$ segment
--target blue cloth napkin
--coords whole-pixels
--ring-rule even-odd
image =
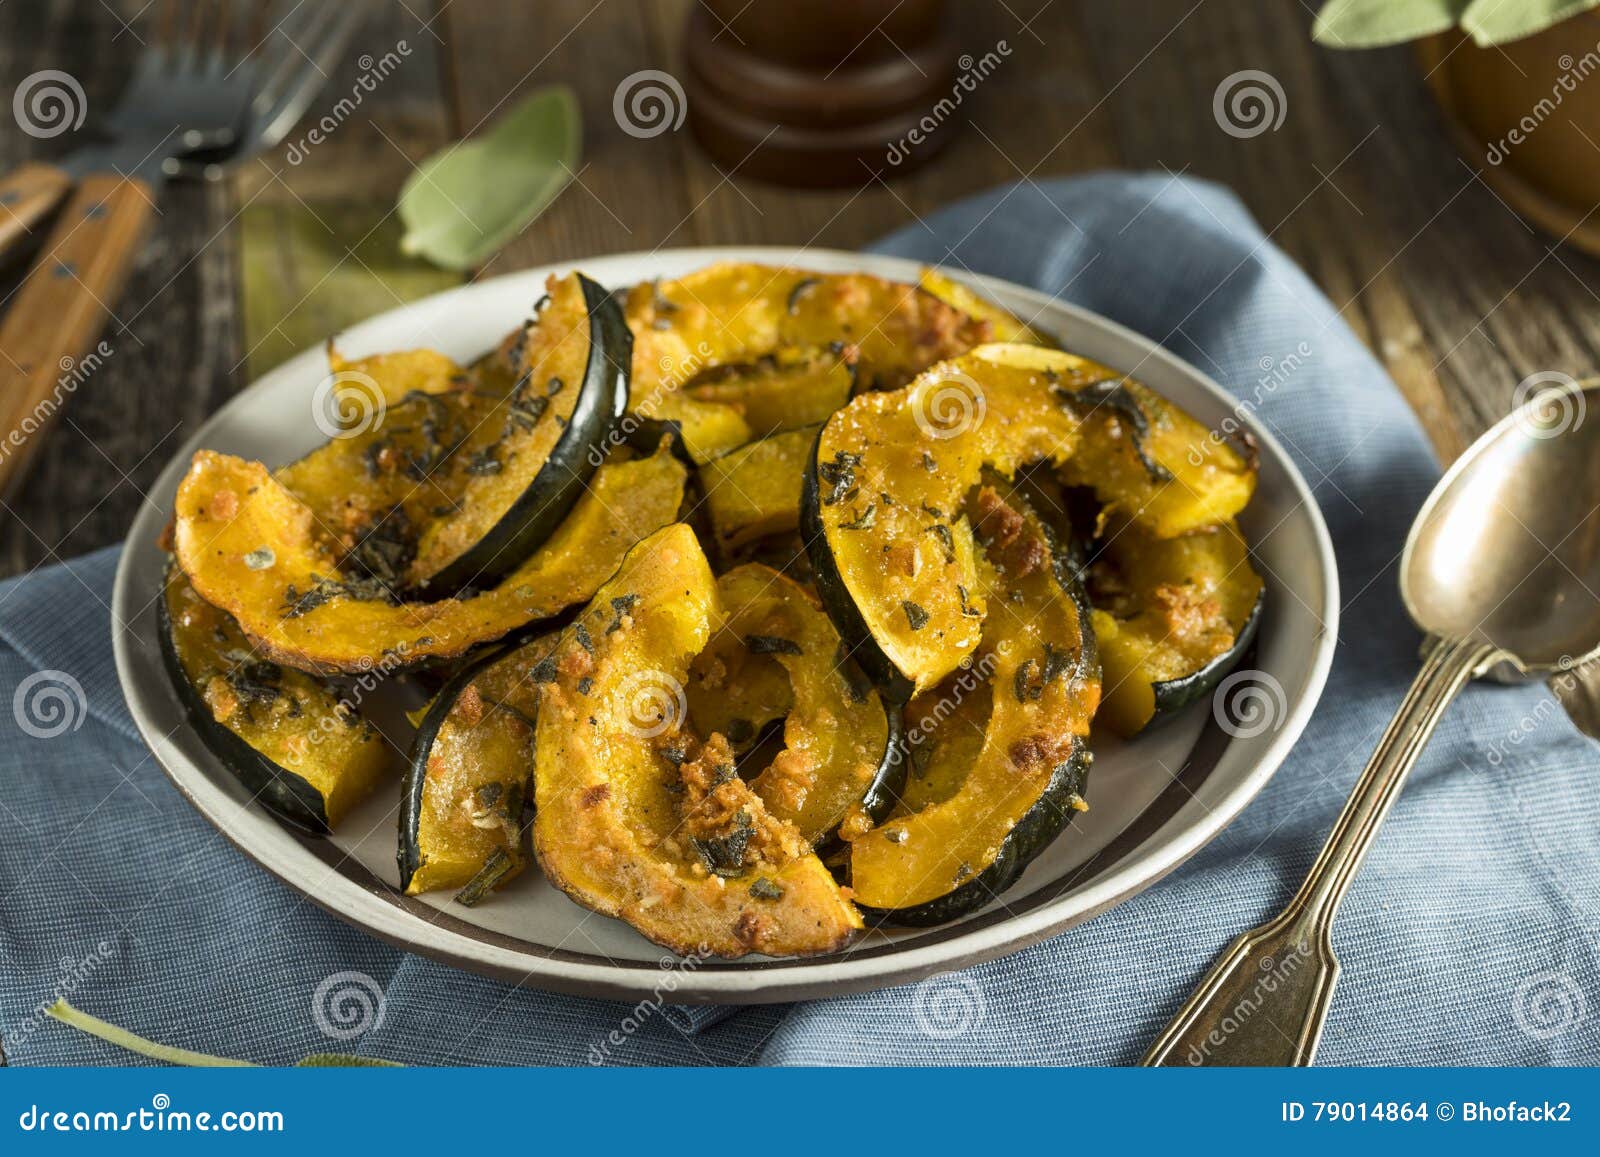
[[[41,739],[6,724],[0,749],[0,1025],[11,1064],[125,1063],[135,1058],[39,1016],[39,1006],[64,993],[79,1007],[169,1044],[277,1064],[330,1048],[414,1063],[818,1064],[845,1063],[1118,1063],[1134,1061],[1228,939],[1281,906],[1301,878],[1416,667],[1418,639],[1396,597],[1395,557],[1438,468],[1404,402],[1331,305],[1226,191],[1198,182],[1153,175],[1106,174],[993,190],[902,229],[876,250],[998,275],[1081,304],[1155,338],[1244,396],[1254,392],[1262,364],[1308,347],[1301,366],[1255,410],[1311,480],[1337,547],[1345,603],[1337,659],[1316,717],[1285,766],[1245,813],[1182,870],[1137,898],[1053,940],[946,981],[938,1017],[913,986],[824,1002],[742,1010],[655,1010],[514,989],[392,949],[325,915],[236,852],[173,791],[134,732],[113,674],[107,604],[116,555],[107,551],[0,586],[0,692],[8,702],[40,670],[66,673],[88,706],[74,730]],[[1318,1059],[1325,1063],[1600,1063],[1600,752],[1570,724],[1545,687],[1472,686],[1447,715],[1347,901],[1334,938],[1345,968]],[[340,973],[364,973],[381,992],[382,1020],[355,1040],[330,1040],[312,1009],[317,988]]]

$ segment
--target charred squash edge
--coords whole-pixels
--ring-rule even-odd
[[[324,836],[330,833],[324,797],[308,781],[262,754],[216,720],[185,672],[173,638],[173,627],[164,590],[157,602],[162,658],[176,693],[202,742],[250,792],[253,798],[278,819],[305,833]]]
[[[914,681],[903,674],[875,640],[840,571],[828,544],[821,512],[820,481],[816,467],[822,438],[827,426],[825,422],[819,429],[807,457],[800,495],[800,530],[813,571],[813,585],[847,647],[858,663],[879,688],[887,705],[903,706],[910,699],[915,687]]]
[[[1151,683],[1155,701],[1155,713],[1142,731],[1167,721],[1178,711],[1209,694],[1216,686],[1241,660],[1254,641],[1265,600],[1265,591],[1263,587],[1241,627],[1237,628],[1234,645],[1186,676]]]
[[[548,539],[565,518],[599,463],[627,406],[633,337],[611,293],[579,272],[578,277],[589,310],[590,346],[583,385],[567,426],[530,484],[483,538],[419,586],[428,599],[448,598],[468,586],[491,586],[499,582]]]
[[[1070,754],[1053,769],[1051,779],[1035,803],[1003,839],[994,861],[969,881],[932,900],[905,908],[885,909],[856,904],[869,925],[924,927],[946,924],[970,914],[992,902],[1019,879],[1029,864],[1064,832],[1078,812],[1071,802],[1085,796],[1093,755],[1083,737],[1074,739]],[[1079,662],[1098,663],[1088,596],[1081,582],[1081,557],[1075,545],[1077,536],[1055,516],[1049,503],[1040,501],[1031,477],[1022,471],[1016,480],[1017,490],[1028,502],[1051,544],[1054,575],[1076,608],[1083,643]]]
[[[409,887],[412,877],[421,865],[419,829],[426,783],[426,770],[433,743],[460,695],[487,669],[516,650],[546,633],[563,630],[575,620],[582,609],[582,604],[555,617],[533,623],[488,646],[450,678],[428,706],[416,729],[402,781],[398,824],[399,838],[396,856],[402,892]]]

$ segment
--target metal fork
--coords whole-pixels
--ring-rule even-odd
[[[165,162],[199,143],[232,140],[244,121],[252,89],[251,45],[245,31],[253,5],[224,0],[200,0],[192,5],[166,0],[152,45],[143,52],[127,95],[107,122],[115,139],[74,153],[60,168],[77,188],[62,210],[42,254],[12,298],[0,334],[0,499],[13,493],[66,395],[76,388],[78,363],[98,336],[121,291],[155,210],[155,194],[165,178]]]
[[[188,125],[177,137],[182,151],[163,160],[164,177],[216,179],[232,164],[278,144],[307,109],[371,8],[371,0],[348,0],[338,5],[298,0],[280,20],[270,22],[271,3],[246,4],[235,18],[244,50],[235,61],[190,35],[208,12],[227,13],[227,5],[208,0],[184,10],[171,0],[157,16],[153,39],[139,55],[129,81],[103,126],[111,136],[121,137],[167,114],[176,126],[187,109],[217,97],[220,107],[242,107],[234,124]],[[95,150],[84,149],[58,164],[28,163],[0,179],[0,263],[19,257],[83,173]]]

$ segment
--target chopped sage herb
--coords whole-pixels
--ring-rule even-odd
[[[749,891],[751,895],[758,899],[775,901],[782,898],[785,892],[783,888],[764,876],[759,876],[750,886]]]
[[[594,681],[592,677],[585,676],[580,678],[576,685],[576,689],[580,695],[587,696],[592,689]]]
[[[690,838],[690,844],[712,874],[726,877],[739,875],[743,867],[745,856],[754,826],[747,812],[742,809],[734,815],[734,828],[725,835],[714,837]]]
[[[803,656],[803,650],[798,642],[778,636],[766,635],[750,635],[745,638],[746,647],[751,653],[761,655],[771,655],[778,654],[796,656]]]
[[[962,615],[966,617],[982,617],[982,612],[971,605],[969,593],[964,585],[957,584],[957,590],[960,601]]]
[[[870,503],[861,514],[851,521],[839,524],[842,530],[863,530],[872,528],[875,523],[876,506]]]
[[[955,545],[951,528],[942,522],[937,522],[924,529],[933,534],[939,539],[943,548],[945,564],[953,564],[956,560]]]
[[[927,451],[923,451],[921,455],[921,463],[926,472],[933,473],[937,468],[937,464],[933,455]]]
[[[591,654],[595,653],[595,645],[591,635],[584,623],[580,622],[575,625],[574,631],[575,637],[581,647],[587,652]]]
[[[471,455],[464,467],[465,473],[471,476],[487,476],[499,474],[503,469],[503,464],[496,456],[497,446],[491,444],[482,448]]]
[[[822,497],[822,505],[831,506],[847,498],[856,491],[855,468],[861,464],[861,455],[839,450],[830,461],[816,463],[818,478],[830,488]]]
[[[920,631],[926,626],[930,619],[929,613],[915,602],[904,600],[902,606],[911,629],[915,631]]]
[[[1017,668],[1013,678],[1013,688],[1014,696],[1019,703],[1025,703],[1032,699],[1038,699],[1043,689],[1033,687],[1031,681],[1031,672],[1035,662],[1032,658],[1028,658]]]
[[[555,681],[558,673],[556,655],[550,654],[539,661],[532,669],[530,673],[530,679],[537,684],[551,683]]]
[[[607,635],[621,629],[623,618],[630,613],[639,598],[638,594],[630,593],[621,596],[613,597],[610,602],[614,612],[614,617],[611,623],[606,628]]]

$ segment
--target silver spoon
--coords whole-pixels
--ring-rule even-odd
[[[1570,670],[1600,651],[1600,412],[1584,421],[1589,406],[1600,406],[1600,383],[1568,384],[1539,392],[1471,446],[1437,484],[1412,526],[1400,563],[1401,594],[1409,615],[1429,638],[1422,668],[1382,738],[1300,891],[1279,916],[1233,940],[1145,1056],[1144,1065],[1305,1065],[1313,1061],[1340,968],[1331,943],[1332,920],[1405,779],[1452,699],[1468,679],[1486,674],[1509,682]]]

